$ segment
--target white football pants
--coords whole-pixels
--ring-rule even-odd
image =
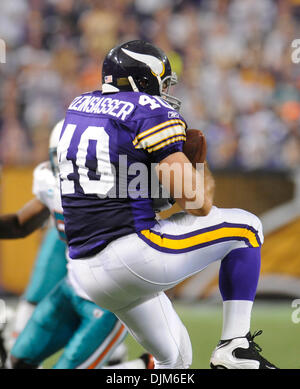
[[[160,221],[153,229],[122,237],[110,243],[103,251],[92,257],[69,261],[72,283],[75,289],[82,288],[91,299],[100,306],[114,312],[127,327],[132,336],[149,352],[155,357],[155,368],[166,368],[177,369],[188,368],[192,362],[192,349],[188,333],[169,300],[163,291],[171,288],[186,278],[202,270],[212,262],[223,259],[231,250],[244,247],[257,247],[263,243],[263,238],[261,222],[255,215],[240,209],[221,209],[214,206],[208,216],[202,217],[193,216],[182,212]]]

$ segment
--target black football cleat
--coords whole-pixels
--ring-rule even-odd
[[[254,332],[252,336],[250,332],[244,337],[239,337],[227,340],[221,340],[213,352],[210,362],[210,367],[213,369],[278,369],[276,366],[269,362],[259,354],[262,350],[261,347],[254,342],[254,338],[262,333],[262,330]]]

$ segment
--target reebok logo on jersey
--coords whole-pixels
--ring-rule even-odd
[[[179,118],[179,113],[175,111],[169,111],[168,114],[168,118],[170,119],[175,118]]]

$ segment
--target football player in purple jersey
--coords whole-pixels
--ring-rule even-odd
[[[251,369],[274,369],[275,366],[262,357],[253,338],[261,332],[250,334],[251,313],[260,271],[260,249],[263,239],[261,222],[255,215],[240,209],[220,209],[213,205],[214,180],[205,161],[201,169],[196,170],[182,151],[188,129],[187,123],[179,113],[180,101],[170,94],[170,87],[177,82],[165,52],[149,43],[138,40],[122,44],[112,49],[105,58],[102,70],[102,89],[87,93],[75,98],[68,108],[58,144],[58,155],[62,202],[71,270],[76,280],[94,302],[115,313],[141,345],[155,357],[155,368],[188,368],[192,361],[192,348],[187,331],[164,292],[188,277],[200,271],[214,261],[221,261],[219,285],[223,301],[223,325],[220,342],[213,352],[210,362],[212,368]],[[157,172],[158,179],[177,202],[183,211],[165,220],[157,220],[153,209],[152,170]]]

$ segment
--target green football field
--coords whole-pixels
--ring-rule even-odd
[[[278,303],[270,302],[256,302],[252,312],[252,319],[251,332],[262,329],[263,333],[254,339],[263,350],[262,355],[270,361],[282,369],[300,369],[300,323],[297,324],[292,321],[292,314],[295,309],[291,307],[292,300]],[[175,306],[190,335],[193,349],[193,363],[191,368],[198,369],[208,369],[210,356],[212,351],[219,340],[222,326],[222,310],[221,305],[217,304],[213,305],[202,304],[196,305],[185,305],[177,303]],[[141,355],[144,351],[142,347],[136,343],[132,337],[128,335],[125,341],[128,347],[129,359],[133,359]],[[50,368],[58,357],[59,352],[44,362],[44,368]]]

